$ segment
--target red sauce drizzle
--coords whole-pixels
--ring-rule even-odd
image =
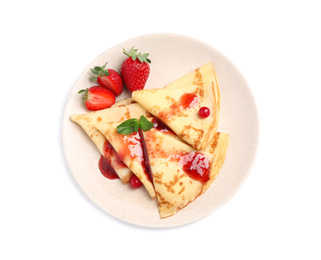
[[[124,149],[119,155],[121,159],[125,157],[126,156],[128,156],[132,158],[136,158],[140,161],[145,174],[148,180],[152,182],[152,176],[149,161],[145,142],[142,131],[139,128],[138,132],[129,135],[125,135],[122,139],[123,144],[121,145]]]
[[[109,179],[119,179],[119,178],[113,167],[112,167],[110,163],[110,159],[105,157],[102,154],[99,161],[99,167],[100,171],[104,177],[108,178]]]
[[[197,105],[199,102],[198,96],[193,93],[184,93],[177,102],[174,102],[171,106],[169,111],[163,111],[159,113],[160,118],[163,118],[164,120],[168,120],[173,116],[184,110],[191,108]]]
[[[120,159],[117,153],[111,144],[107,141],[106,140],[104,146],[103,150],[105,157],[111,157],[113,158],[112,165],[115,165],[113,166],[119,168],[123,168],[127,167],[125,163]]]
[[[121,168],[122,167],[126,167],[126,166],[119,158],[116,152],[112,146],[107,140],[104,145],[103,151],[104,153],[100,158],[99,163],[98,163],[100,171],[102,175],[109,179],[119,179],[119,177],[116,172],[113,166]]]
[[[143,160],[141,161],[142,167],[149,180],[153,183],[152,181],[152,177],[150,165],[147,150],[145,140],[143,136],[142,130],[140,128],[138,131],[140,138],[143,155]]]
[[[140,138],[139,134],[136,132],[128,135],[123,135],[121,139],[120,139],[122,142],[121,148],[122,147],[118,154],[121,160],[125,160],[126,157],[135,158],[139,158],[141,161],[142,156],[142,152]]]
[[[198,103],[198,99],[197,95],[196,95],[192,93],[186,93],[182,95],[177,103],[174,103],[171,107],[171,109],[186,109],[191,108],[197,105]]]
[[[154,128],[159,131],[163,133],[170,134],[175,134],[172,130],[161,121],[158,118],[154,117],[151,122],[155,125],[154,126],[153,128]]]
[[[211,178],[209,178],[210,172],[210,161],[204,154],[197,152],[191,152],[180,156],[179,161],[179,162],[181,166],[187,175],[193,179],[199,181],[204,184],[205,183]],[[176,159],[178,159],[177,156]]]

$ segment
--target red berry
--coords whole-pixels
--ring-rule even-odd
[[[139,179],[136,175],[134,175],[130,178],[129,182],[132,188],[136,189],[141,187],[142,185],[141,181]]]
[[[121,70],[121,75],[125,85],[131,93],[132,92],[138,90],[140,90],[144,88],[150,73],[150,68],[149,66],[150,60],[147,58],[149,54],[140,54],[142,53],[137,54],[137,49],[132,48],[129,52],[123,51],[127,56],[130,56],[122,63]]]
[[[83,99],[86,106],[89,110],[94,111],[101,110],[109,107],[115,103],[115,95],[108,89],[104,87],[100,86],[93,86],[88,89],[88,88],[85,90],[81,90],[77,93],[84,93],[84,95]]]
[[[207,107],[201,107],[199,110],[199,116],[202,118],[207,118],[210,114],[210,109]]]

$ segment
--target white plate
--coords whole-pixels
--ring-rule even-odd
[[[258,117],[255,102],[248,86],[241,74],[229,60],[210,46],[198,40],[175,34],[151,34],[132,39],[118,45],[105,52],[94,60],[83,72],[73,88],[65,108],[63,119],[63,144],[66,159],[71,172],[75,180],[86,195],[97,205],[112,216],[129,223],[140,226],[160,228],[178,226],[196,221],[206,216],[219,208],[233,196],[243,183],[248,175],[255,157],[258,141]],[[82,104],[82,96],[76,93],[81,89],[95,85],[89,79],[90,73],[89,68],[97,65],[101,65],[108,61],[108,67],[120,71],[121,62],[127,57],[122,53],[124,47],[127,51],[133,46],[143,53],[148,52],[151,60],[151,72],[145,88],[161,88],[180,77],[208,62],[212,62],[217,73],[219,85],[221,92],[221,111],[219,125],[219,131],[230,134],[230,144],[226,159],[221,172],[218,177],[207,191],[193,202],[173,216],[165,219],[160,219],[156,201],[151,199],[144,188],[134,190],[124,185],[118,180],[109,180],[102,176],[98,168],[98,161],[100,157],[99,151],[81,128],[69,119],[72,114],[88,112]],[[124,92],[117,100],[123,99],[128,96],[129,92]]]

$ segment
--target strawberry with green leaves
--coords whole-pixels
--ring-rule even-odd
[[[123,82],[121,77],[118,72],[112,69],[106,69],[107,61],[106,64],[100,67],[101,66],[94,66],[96,67],[90,69],[94,76],[90,78],[93,81],[97,81],[97,82],[100,86],[105,87],[111,90],[116,96],[120,95],[123,91]]]
[[[92,87],[85,89],[79,91],[78,94],[84,93],[83,99],[85,104],[88,109],[88,110],[95,111],[104,109],[109,107],[115,103],[116,99],[114,93],[112,92],[108,89],[104,87],[100,86],[92,86]]]
[[[123,53],[129,57],[122,63],[121,70],[121,75],[125,85],[131,93],[136,90],[140,90],[144,88],[150,73],[150,68],[149,63],[152,62],[148,59],[149,53],[142,54],[137,52],[137,50],[132,47],[128,53],[124,48]]]

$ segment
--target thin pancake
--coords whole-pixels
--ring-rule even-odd
[[[201,150],[205,148],[209,140],[211,140],[217,130],[220,106],[220,95],[216,75],[212,63],[208,63],[178,79],[164,88],[160,89],[145,89],[132,92],[132,98],[141,105],[153,115],[158,118],[176,133],[180,137],[196,149]],[[204,106],[210,108],[210,115],[206,118],[199,118],[199,109]]]
[[[227,151],[229,136],[223,133],[216,133],[203,151],[198,151],[186,143],[173,132],[155,127],[142,133],[148,156],[144,158],[142,137],[138,132],[128,135],[124,135],[117,133],[117,126],[123,122],[110,122],[96,124],[97,129],[102,132],[118,154],[120,158],[132,171],[141,181],[152,198],[157,196],[159,211],[161,218],[165,218],[173,215],[183,208],[208,189],[219,173],[222,167]],[[197,164],[197,167],[204,167],[201,165],[207,165],[205,168],[209,170],[209,175],[207,179],[200,176],[194,176],[183,167],[189,158],[193,158],[192,164],[188,166],[188,170]],[[149,161],[150,170],[148,174],[144,168],[144,160]],[[155,123],[152,118],[147,118],[151,121]]]
[[[103,110],[91,112],[84,114],[75,114],[71,116],[71,120],[76,123],[80,125],[87,134],[95,144],[101,153],[101,154],[105,155],[105,147],[107,139],[105,137],[101,132],[96,129],[96,125],[101,122],[109,122],[122,120],[126,120],[130,118],[138,118],[142,115],[148,116],[150,114],[137,103],[133,103],[132,99],[127,99],[116,103],[111,107]],[[132,173],[129,168],[118,164],[119,160],[113,157],[118,156],[114,153],[110,157],[110,162],[116,172],[120,178],[124,183],[128,183],[129,180],[132,175]]]
[[[96,128],[106,137],[108,141],[113,147],[117,153],[119,157],[127,166],[140,180],[145,187],[147,191],[152,198],[155,198],[155,191],[152,182],[149,175],[150,174],[144,165],[144,150],[142,140],[142,136],[137,131],[132,134],[126,135],[119,134],[117,131],[117,126],[124,121],[120,122],[102,122],[96,125]]]
[[[203,194],[209,187],[216,178],[221,170],[223,166],[226,156],[229,144],[229,135],[225,133],[217,132],[216,132],[214,136],[203,151],[207,154],[212,154],[211,169],[210,180],[205,183],[202,190],[201,194]]]
[[[222,167],[226,155],[228,144],[228,135],[223,133],[216,133],[215,136],[209,143],[205,150],[201,152],[194,149],[175,135],[170,133],[163,132],[154,128],[144,133],[144,136],[148,154],[155,190],[157,196],[159,211],[161,218],[165,218],[171,216],[183,208],[208,189],[211,184],[218,175]],[[191,175],[191,172],[183,170],[186,164],[189,171],[193,167],[205,167],[208,161],[208,168],[210,171],[209,180],[205,178]],[[189,158],[193,158],[193,162],[190,166],[185,163]],[[197,172],[201,173],[203,169],[199,168]]]

